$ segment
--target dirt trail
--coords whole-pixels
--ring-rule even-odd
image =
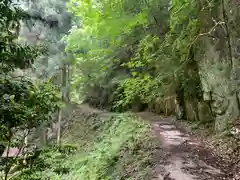
[[[230,176],[231,169],[228,166],[221,158],[214,155],[211,150],[205,147],[203,142],[199,138],[189,134],[185,129],[181,127],[174,121],[172,117],[162,117],[153,113],[147,112],[141,112],[139,113],[135,113],[135,115],[139,116],[143,119],[151,123],[153,131],[157,136],[159,140],[160,146],[165,155],[161,153],[156,156],[157,164],[155,168],[155,172],[156,176],[151,180],[240,180],[240,179],[236,179]],[[78,108],[85,112],[94,113],[105,115],[111,115],[116,113],[112,113],[91,108],[91,107],[85,104],[81,104],[83,105],[78,105]]]
[[[198,138],[188,134],[184,129],[180,127],[170,118],[166,118],[147,112],[138,113],[136,114],[145,120],[149,120],[152,124],[153,130],[160,140],[161,146],[165,154],[165,158],[159,155],[159,162],[156,168],[156,176],[153,180],[220,180],[224,179],[229,180],[234,180],[229,176],[227,165],[220,158],[213,155],[209,149],[205,148],[203,143]]]

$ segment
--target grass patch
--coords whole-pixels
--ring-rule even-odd
[[[93,113],[86,116],[80,112],[71,125],[65,132],[63,136],[63,142],[72,145],[64,145],[64,149],[59,152],[56,148],[52,147],[43,151],[32,168],[26,170],[19,176],[13,179],[18,180],[22,179],[31,180],[106,180],[145,180],[152,179],[154,164],[154,158],[155,154],[158,150],[158,142],[156,137],[152,134],[150,126],[145,122],[138,118],[130,114],[111,114],[107,113],[101,114]],[[74,149],[74,154],[69,153],[69,149]]]
[[[119,115],[116,115],[109,118],[97,118],[97,117],[88,119],[85,123],[82,122],[83,127],[87,128],[85,130],[91,137],[89,142],[83,142],[88,148],[83,151],[86,153],[80,153],[75,155],[67,163],[71,170],[69,174],[61,177],[64,179],[94,180],[133,179],[145,180],[150,178],[153,166],[153,157],[157,148],[157,141],[152,135],[150,128],[145,122],[129,114],[123,114]],[[91,132],[96,136],[93,139]]]

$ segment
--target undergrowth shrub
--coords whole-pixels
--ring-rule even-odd
[[[110,180],[117,179],[122,180],[127,179],[142,180],[151,179],[154,165],[154,156],[158,149],[156,138],[151,134],[150,127],[144,121],[130,114],[102,114],[102,115],[94,113],[86,116],[78,115],[72,125],[63,137],[63,143],[70,143],[60,147],[50,147],[42,150],[39,155],[34,161],[33,166],[22,171],[14,180],[67,180],[71,179],[76,180]],[[78,129],[81,125],[82,129]]]
[[[61,174],[68,174],[70,169],[66,165],[64,162],[71,156],[73,155],[77,148],[76,147],[72,145],[66,144],[67,145],[62,145],[59,147],[55,146],[47,147],[39,151],[39,156],[34,159],[32,159],[32,165],[30,165],[30,167],[23,170],[22,170],[20,174],[15,176],[13,179],[16,180],[44,180],[51,179],[55,180],[60,179]]]
[[[149,179],[151,176],[153,165],[153,157],[157,149],[157,143],[154,136],[151,135],[150,129],[147,124],[137,118],[132,116],[129,114],[125,114],[121,115],[114,115],[110,117],[94,118],[89,118],[87,122],[89,124],[96,124],[96,126],[89,127],[83,126],[88,129],[89,134],[94,131],[96,136],[92,141],[95,142],[88,142],[88,148],[81,152],[81,150],[66,162],[67,166],[70,167],[70,173],[62,176],[61,179],[97,180],[99,179],[103,180],[122,179],[143,179],[141,180]]]

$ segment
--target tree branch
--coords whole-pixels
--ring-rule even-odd
[[[10,150],[11,143],[11,139],[9,138],[7,149],[7,155],[6,157],[7,159],[5,167],[5,175],[4,180],[7,180],[8,176],[9,173],[13,164],[17,159],[20,153],[23,151],[24,147],[24,142],[25,138],[29,135],[30,130],[28,128],[26,134],[25,132],[23,138],[20,143],[20,147],[19,145],[20,148],[18,148],[18,151],[15,158],[14,157],[13,161],[8,163],[8,158]]]

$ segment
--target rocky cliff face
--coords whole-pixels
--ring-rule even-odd
[[[215,120],[215,129],[221,131],[228,127],[238,119],[240,111],[239,102],[239,89],[240,71],[239,67],[240,53],[240,28],[239,30],[240,20],[239,3],[235,0],[224,1],[223,5],[220,1],[218,5],[210,12],[203,12],[201,17],[202,23],[201,34],[202,36],[199,45],[199,49],[198,56],[199,62],[201,81],[204,94],[204,101],[211,101],[211,106]]]

